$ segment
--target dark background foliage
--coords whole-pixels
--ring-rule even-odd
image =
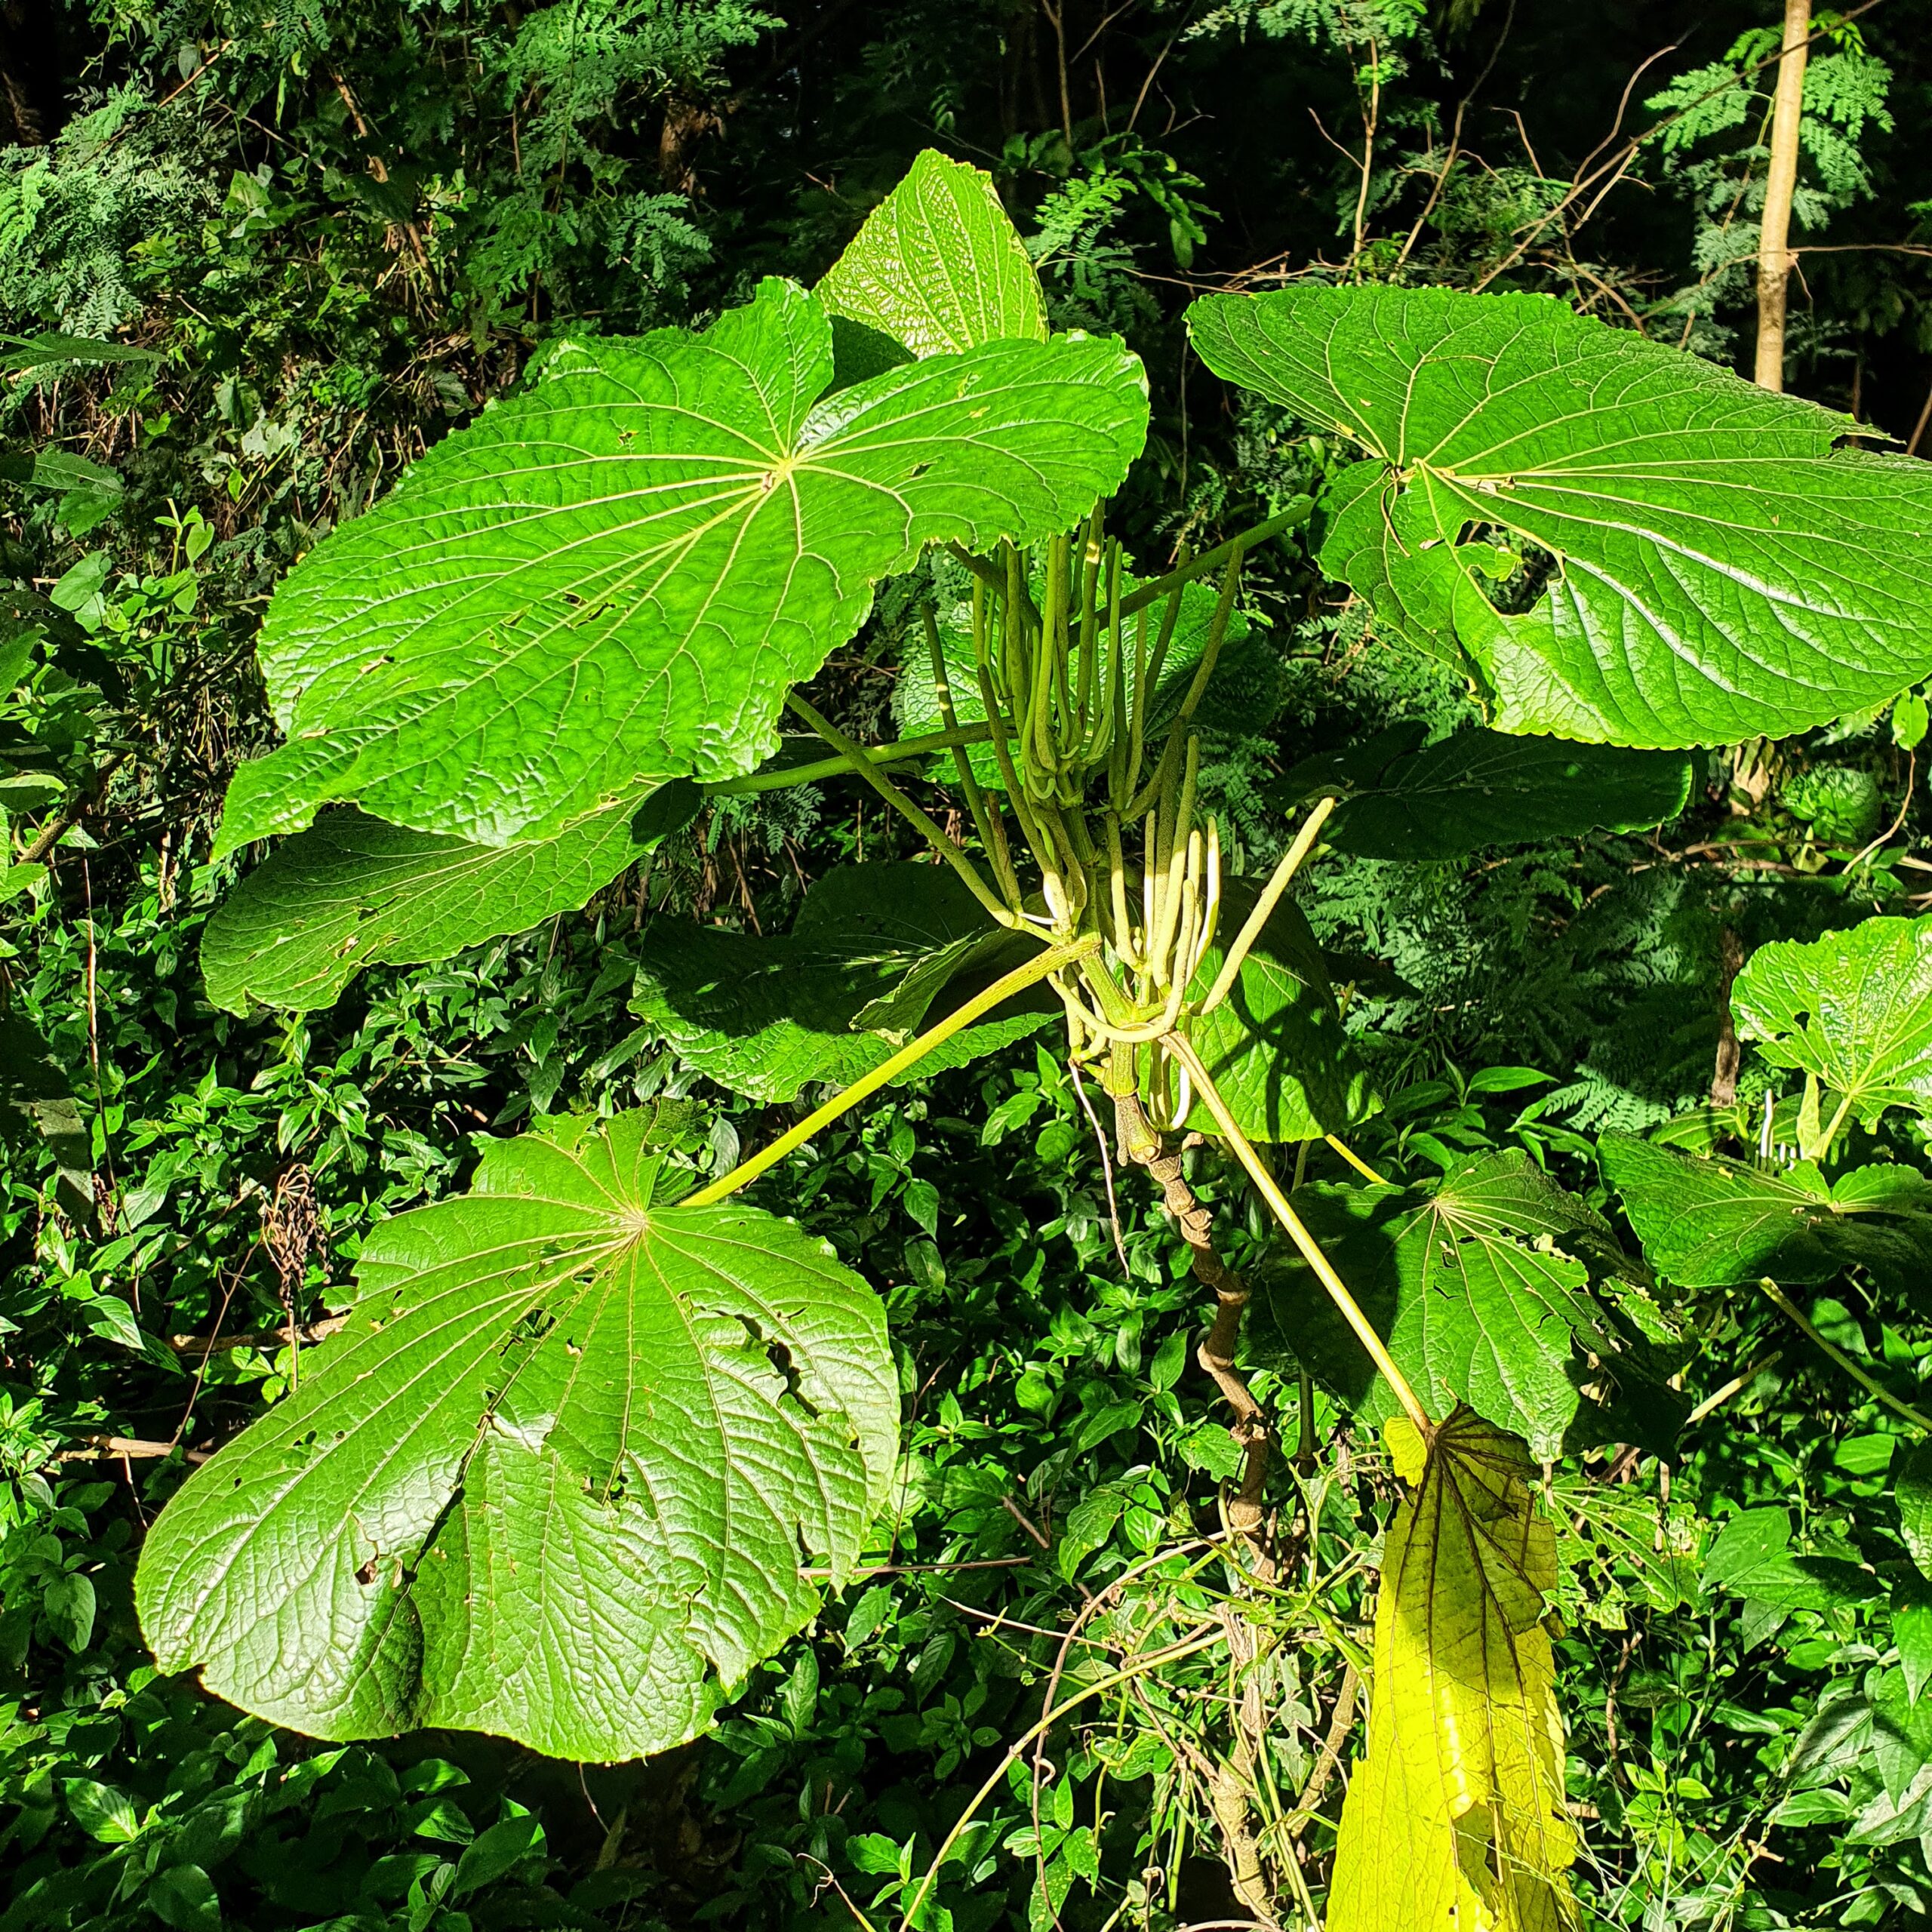
[[[1227,1578],[1200,1553],[1232,1451],[1191,1353],[1201,1315],[1175,1241],[1137,1176],[1109,1177],[1065,1065],[1032,1050],[913,1089],[780,1170],[763,1198],[826,1233],[889,1297],[907,1402],[907,1459],[873,1569],[748,1686],[715,1737],[650,1765],[580,1767],[451,1735],[323,1751],[155,1676],[134,1629],[128,1580],[143,1528],[183,1472],[300,1373],[278,1325],[322,1319],[375,1219],[462,1185],[478,1136],[555,1112],[694,1094],[721,1161],[771,1135],[778,1113],[730,1103],[632,1029],[630,945],[648,921],[699,918],[782,929],[807,879],[897,835],[836,786],[725,804],[581,913],[435,968],[371,972],[328,1015],[233,1020],[202,994],[197,935],[239,868],[205,861],[226,774],[271,734],[251,653],[266,596],[293,559],[518,376],[549,337],[702,321],[771,273],[814,279],[924,146],[989,168],[1041,266],[1058,324],[1123,333],[1153,374],[1155,430],[1119,514],[1143,561],[1217,540],[1312,481],[1331,454],[1188,363],[1178,318],[1194,291],[1344,272],[1544,292],[1748,368],[1752,241],[1768,1],[1495,0],[1441,8],[1417,0],[3,0],[0,14],[0,794],[13,860],[48,845],[45,881],[0,882],[0,984],[48,1039],[85,1116],[97,1201],[59,1205],[37,1143],[0,1156],[0,1927],[886,1925],[989,1777],[925,1922],[1096,1927],[1238,1919],[1214,1797],[1231,1763],[1253,1828],[1298,1814],[1297,1883],[1319,1894],[1339,1783],[1318,1767],[1390,1487],[1376,1443],[1328,1410],[1272,1492],[1297,1580],[1256,1615],[1285,1640],[1234,1698],[1225,1645],[1137,1675],[1154,1642],[1219,1630]],[[1724,1398],[1666,1461],[1608,1444],[1558,1475],[1572,1617],[1560,1648],[1590,1911],[1630,1926],[1906,1924],[1926,1912],[1932,1724],[1906,1692],[1884,1596],[1851,1586],[1775,1614],[1685,1574],[1719,1524],[1765,1504],[1792,1509],[1807,1549],[1894,1579],[1903,1559],[1886,1475],[1904,1427],[1749,1297],[1709,1295],[1688,1312],[1687,1392]],[[1882,716],[1703,759],[1692,813],[1661,835],[1481,854],[1469,866],[1324,860],[1302,903],[1350,985],[1349,1018],[1392,1100],[1364,1150],[1407,1175],[1490,1146],[1524,1146],[1601,1203],[1594,1134],[1680,1119],[1687,1137],[1748,1137],[1780,1076],[1745,1057],[1736,1103],[1709,1105],[1729,972],[1758,943],[1918,907],[1924,842],[1909,729]],[[1932,378],[1932,8],[1890,0],[1820,21],[1832,59],[1804,174],[1789,385],[1905,443],[1921,430]],[[1204,783],[1244,857],[1270,860],[1284,834],[1265,787],[1297,758],[1406,716],[1448,729],[1469,706],[1436,669],[1373,643],[1290,537],[1253,574],[1264,641],[1223,706]],[[1932,1309],[1883,1321],[1852,1284],[1817,1303],[1818,1326],[1903,1395],[1918,1386]],[[899,617],[891,598],[820,683],[848,728],[889,735]],[[1262,1246],[1241,1188],[1204,1162],[1195,1177],[1247,1259]],[[63,358],[48,331],[112,340],[123,360]],[[1049,1697],[1091,1700],[1014,1755]],[[1293,1430],[1297,1390],[1257,1381]]]

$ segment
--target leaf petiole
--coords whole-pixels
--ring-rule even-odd
[[[900,1076],[956,1033],[1012,996],[1100,949],[1101,935],[1093,934],[1048,948],[989,986],[860,1079],[846,1088],[758,1152],[680,1201],[680,1206],[699,1207],[711,1205],[737,1192],[845,1112]]]

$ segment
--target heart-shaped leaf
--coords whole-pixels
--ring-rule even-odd
[[[1460,1401],[1527,1440],[1541,1460],[1559,1456],[1586,1383],[1638,1381],[1660,1406],[1660,1363],[1640,1334],[1616,1320],[1594,1289],[1606,1290],[1634,1321],[1658,1334],[1667,1332],[1659,1312],[1642,1297],[1635,1268],[1618,1250],[1608,1226],[1581,1199],[1564,1191],[1519,1150],[1484,1156],[1430,1189],[1312,1184],[1297,1191],[1293,1202],[1427,1408],[1438,1414]],[[1399,1414],[1392,1395],[1318,1283],[1297,1259],[1269,1272],[1256,1298],[1256,1346],[1309,1368],[1371,1422]],[[1601,1366],[1586,1370],[1584,1352]]]
[[[1763,946],[1753,953],[1733,986],[1731,1001],[1738,1029],[1772,1065],[1804,1071],[1863,1125],[1871,1128],[1887,1108],[1897,1106],[1932,1118],[1932,916],[1915,920],[1880,917],[1810,943],[1780,941]]]
[[[763,1103],[791,1101],[810,1082],[847,1085],[881,1063],[915,1033],[943,992],[958,980],[958,997],[945,998],[944,1011],[1036,950],[1029,942],[989,924],[983,910],[950,869],[909,862],[835,869],[811,886],[789,934],[765,938],[660,919],[641,936],[633,1011],[682,1058],[723,1086]],[[918,1064],[920,1075],[961,1065],[1038,1029],[1052,1014],[1044,997],[1017,1000],[963,1029]]]
[[[1856,425],[1812,404],[1759,389],[1699,358],[1582,316],[1547,297],[1364,286],[1203,297],[1189,312],[1194,346],[1214,371],[1361,445],[1374,460],[1346,472],[1324,499],[1323,566],[1371,601],[1379,617],[1430,649],[1467,654],[1491,694],[1494,721],[1505,731],[1658,748],[1786,735],[1890,697],[1932,669],[1932,617],[1922,592],[1923,557],[1932,528],[1932,475],[1922,463],[1832,447]],[[1509,586],[1493,600],[1482,583],[1508,565],[1486,531],[1532,547]]]
[[[1716,1157],[1698,1157],[1614,1132],[1601,1137],[1600,1150],[1605,1177],[1619,1194],[1647,1257],[1662,1275],[1682,1288],[1700,1288],[1753,1282],[1767,1276],[1788,1285],[1828,1281],[1850,1264],[1863,1265],[1889,1287],[1909,1291],[1921,1287],[1932,1260],[1932,1184],[1915,1170],[1897,1164],[1866,1165],[1829,1183],[1815,1163],[1803,1161],[1782,1171]]]
[[[141,1626],[163,1670],[198,1669],[209,1690],[256,1714],[309,1734],[344,1740],[432,1725],[493,1731],[558,1757],[610,1761],[662,1750],[693,1736],[752,1666],[808,1619],[819,1600],[806,1561],[841,1578],[857,1553],[894,1461],[899,1401],[878,1300],[819,1238],[741,1204],[682,1208],[653,1115],[633,1112],[598,1126],[579,1117],[549,1136],[488,1143],[472,1192],[386,1222],[364,1247],[349,1325],[304,1358],[299,1388],[194,1473],[148,1532],[137,1580]]]
[[[1461,857],[1487,846],[1580,836],[1594,829],[1623,831],[1650,829],[1678,816],[1689,798],[1690,762],[1681,754],[1586,745],[1473,729],[1420,749],[1421,727],[1397,726],[1343,753],[1324,755],[1291,771],[1269,795],[1288,806],[1331,790],[1343,795],[1322,835],[1331,846],[1356,856],[1384,859],[1438,860]]]
[[[1009,337],[1043,341],[1048,334],[1044,300],[1036,271],[987,174],[928,149],[877,208],[814,291],[832,318],[840,374],[851,381],[907,359],[962,351]]]
[[[553,835],[676,776],[721,780],[746,772],[776,748],[773,725],[786,691],[858,628],[878,580],[908,568],[931,542],[1029,541],[1070,525],[1119,483],[1144,438],[1148,402],[1139,361],[1114,343],[1085,337],[998,343],[903,366],[820,401],[832,377],[830,324],[819,300],[789,284],[768,281],[751,306],[728,312],[702,335],[671,329],[641,339],[561,344],[531,386],[435,447],[382,504],[325,540],[276,592],[260,644],[262,663],[286,746],[239,770],[231,787],[217,850],[301,827],[325,801],[352,799],[387,822],[488,844]]]

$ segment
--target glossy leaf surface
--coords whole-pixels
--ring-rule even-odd
[[[1293,1203],[1429,1411],[1441,1414],[1460,1401],[1528,1441],[1539,1459],[1554,1460],[1578,1411],[1582,1385],[1604,1378],[1656,1380],[1641,1336],[1617,1321],[1594,1289],[1601,1284],[1642,1324],[1663,1333],[1657,1312],[1644,1303],[1607,1226],[1580,1199],[1561,1189],[1520,1151],[1484,1156],[1430,1189],[1310,1184],[1296,1192]],[[1309,1367],[1371,1421],[1398,1414],[1395,1399],[1318,1284],[1298,1261],[1286,1262],[1257,1285],[1256,1346]],[[1586,1352],[1604,1366],[1592,1373],[1581,1358]]]
[[[899,1402],[879,1302],[819,1238],[736,1201],[697,1210],[663,1198],[678,1183],[645,1112],[597,1125],[577,1118],[548,1136],[488,1142],[472,1192],[383,1223],[364,1246],[349,1326],[304,1357],[300,1387],[193,1474],[148,1532],[137,1583],[142,1628],[163,1670],[198,1669],[209,1690],[254,1713],[309,1734],[345,1740],[428,1725],[489,1730],[558,1757],[614,1760],[663,1749],[694,1735],[750,1668],[811,1617],[818,1595],[800,1572],[808,1561],[840,1577],[856,1555],[893,1463]]]
[[[1814,1161],[1801,1161],[1783,1170],[1681,1152],[1623,1134],[1606,1134],[1599,1143],[1603,1166],[1651,1261],[1663,1275],[1685,1289],[1727,1286],[1770,1278],[1785,1285],[1823,1283],[1854,1263],[1866,1267],[1888,1285],[1906,1290],[1921,1287],[1932,1266],[1932,1185],[1915,1169],[1894,1164],[1866,1165],[1829,1181]]]
[[[1420,1927],[1493,1928],[1493,1932],[1563,1932],[1578,1922],[1567,1875],[1580,1849],[1564,1797],[1564,1731],[1556,1704],[1552,1648],[1541,1620],[1558,1581],[1554,1531],[1535,1503],[1533,1463],[1521,1441],[1460,1407],[1438,1426],[1427,1449],[1404,1419],[1389,1430],[1398,1472],[1416,1487],[1399,1505],[1386,1535],[1375,1618],[1375,1655],[1366,1756],[1352,1767],[1342,1814],[1325,1922],[1331,1932],[1407,1932]]]
[[[1044,300],[1037,273],[986,172],[928,149],[875,211],[814,291],[833,320],[841,369],[863,375],[903,360],[965,350],[1008,337],[1044,341],[1048,334]]]
[[[1932,669],[1932,617],[1922,592],[1924,556],[1932,528],[1932,474],[1906,459],[1832,448],[1854,424],[1812,404],[1760,389],[1700,358],[1586,318],[1544,297],[1372,286],[1204,297],[1189,312],[1193,345],[1215,372],[1361,445],[1373,461],[1343,474],[1324,502],[1323,567],[1371,600],[1381,619],[1429,648],[1466,652],[1491,694],[1494,721],[1503,730],[1655,748],[1786,735],[1889,698]],[[1521,610],[1506,615],[1481,588],[1497,546],[1464,540],[1487,528],[1555,558],[1552,578]]]
[[[1329,844],[1356,856],[1383,859],[1442,860],[1464,857],[1485,847],[1579,836],[1593,830],[1644,830],[1677,817],[1688,801],[1690,761],[1679,753],[1641,751],[1472,729],[1422,747],[1420,726],[1397,726],[1348,751],[1310,760],[1287,774],[1272,794],[1289,805],[1332,789],[1343,795],[1322,835]]]
[[[1036,948],[988,922],[984,912],[949,868],[910,862],[836,869],[808,891],[790,934],[766,938],[660,918],[641,936],[633,1011],[684,1059],[719,1084],[762,1103],[790,1101],[810,1082],[844,1086],[880,1064],[920,1030],[929,1013],[935,1021],[988,980],[1020,963]],[[918,1064],[921,1075],[963,1064],[1041,1027],[1052,1016],[1044,995],[1011,1004],[963,1029]],[[957,997],[940,997],[960,982]]]
[[[1841,1105],[1868,1128],[1890,1106],[1932,1115],[1932,917],[1911,919],[1878,917],[1810,943],[1780,941],[1760,947],[1752,955],[1732,988],[1732,1007],[1740,1034],[1755,1041],[1767,1061],[1816,1077],[1831,1106]]]
[[[909,568],[928,543],[1029,540],[1068,525],[1119,482],[1144,438],[1148,402],[1139,361],[1114,343],[1089,339],[999,342],[901,367],[820,402],[832,377],[830,323],[819,301],[791,285],[768,280],[750,306],[726,312],[707,331],[559,345],[531,386],[438,445],[373,511],[331,535],[283,582],[272,601],[259,651],[285,746],[239,770],[231,788],[218,849],[301,827],[325,801],[352,799],[386,822],[488,844],[552,835],[678,775],[719,780],[748,771],[776,747],[773,724],[786,691],[858,628],[878,580]]]

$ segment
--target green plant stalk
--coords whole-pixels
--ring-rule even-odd
[[[1847,1354],[1824,1337],[1773,1279],[1764,1277],[1758,1284],[1767,1296],[1810,1341],[1872,1397],[1924,1432],[1932,1435],[1932,1418],[1893,1395]]]
[[[706,796],[754,794],[844,777],[863,775],[853,761],[842,755],[703,785],[700,789]],[[977,724],[922,735],[875,747],[864,747],[866,756],[874,768],[913,761],[935,753],[989,743],[992,734],[989,725]]]
[[[787,697],[786,705],[842,754],[888,804],[907,819],[953,869],[995,922],[1009,929],[1019,930],[1024,922],[989,886],[965,851],[929,816],[874,767],[864,749],[831,724],[806,700],[795,692]]]
[[[757,1154],[683,1199],[679,1206],[708,1207],[740,1191],[844,1113],[897,1078],[964,1028],[1013,996],[1099,949],[1101,936],[1094,933],[1044,949],[1035,958],[1000,978],[862,1078],[844,1089]]]
[[[1291,1238],[1392,1389],[1407,1416],[1428,1441],[1432,1438],[1435,1426],[1417,1395],[1390,1355],[1386,1345],[1239,1128],[1227,1105],[1189,1041],[1177,1033],[1162,1041],[1164,1049],[1186,1069],[1195,1088],[1262,1198]]]
[[[1215,1010],[1228,995],[1253,945],[1256,943],[1337,801],[1331,795],[1318,801],[1273,873],[1226,955],[1219,974],[1198,1010],[1203,1016]]]
[[[1001,894],[1011,909],[1018,910],[1021,897],[997,801],[989,801],[979,784],[968,749],[956,743],[952,747],[955,771],[981,841],[992,863]],[[947,733],[956,734],[959,729],[938,627],[930,605],[922,605],[921,612],[934,678],[936,697]]]

